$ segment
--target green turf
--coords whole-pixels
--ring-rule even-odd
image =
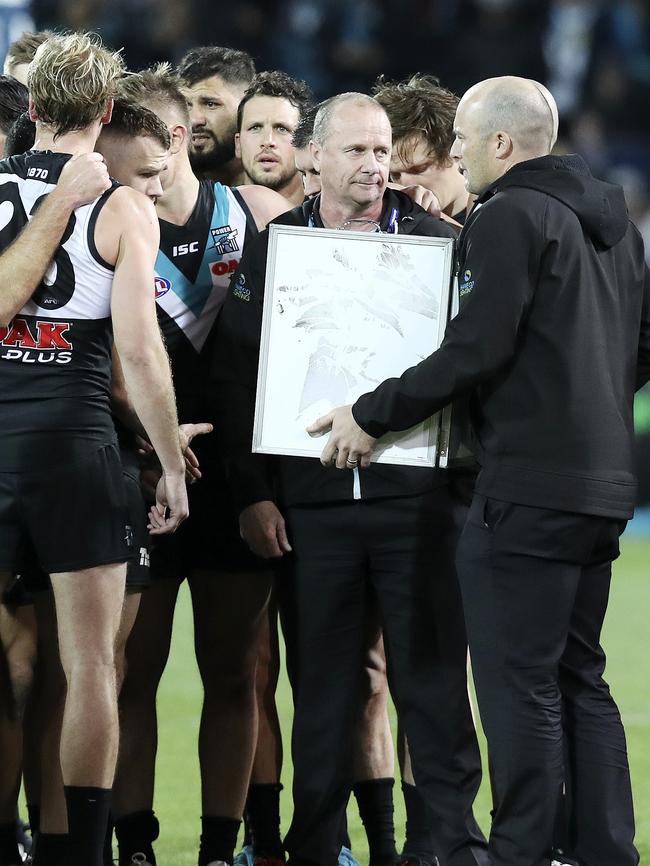
[[[161,822],[161,835],[157,847],[159,866],[196,866],[199,828],[200,804],[196,748],[201,690],[193,655],[191,618],[188,593],[182,591],[177,611],[172,652],[159,695],[160,738],[156,793],[156,810]],[[647,637],[650,600],[650,542],[631,539],[624,543],[622,555],[616,566],[604,641],[609,657],[608,680],[619,703],[627,729],[637,817],[637,841],[643,862],[650,854],[650,656]],[[349,808],[350,832],[355,853],[362,863],[367,863],[367,851],[356,809]],[[285,744],[289,743],[291,708],[288,686],[283,676],[278,693],[278,703],[283,726]],[[287,828],[291,810],[290,796],[291,766],[287,758],[283,778],[285,788],[282,805],[283,829]],[[477,817],[485,829],[489,812],[489,793],[484,782],[477,803]],[[396,787],[396,825],[399,843],[403,834],[404,818],[403,805]]]

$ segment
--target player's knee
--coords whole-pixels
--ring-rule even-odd
[[[215,663],[214,658],[211,664],[200,666],[201,675],[205,693],[207,697],[213,696],[221,701],[226,701],[234,704],[245,703],[254,698],[255,692],[255,676],[256,668],[255,663],[248,664],[241,660],[239,664]]]
[[[7,660],[9,674],[15,707],[15,713],[18,718],[23,715],[26,704],[34,682],[34,664],[32,658],[21,656],[13,657],[9,656]]]
[[[385,668],[377,667],[369,667],[367,666],[363,668],[361,697],[364,704],[369,708],[380,707],[386,703],[388,695],[388,686]]]

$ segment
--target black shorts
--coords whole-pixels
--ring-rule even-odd
[[[149,586],[151,582],[149,561],[150,537],[147,526],[148,522],[147,510],[140,486],[137,456],[120,448],[123,477],[127,501],[128,514],[127,535],[131,534],[132,544],[132,557],[127,565],[126,584],[126,593],[141,592]],[[33,603],[35,593],[46,591],[50,589],[49,575],[40,566],[33,548],[28,548],[21,560],[20,570],[4,595],[3,600],[6,605],[18,606]]]
[[[133,534],[129,529],[127,501],[118,447],[114,444],[89,449],[87,442],[79,442],[76,458],[59,465],[54,454],[52,467],[48,472],[0,473],[0,570],[14,574],[20,570],[26,550],[31,549],[41,568],[48,573],[76,571],[105,564],[128,562],[133,556]]]
[[[254,555],[240,537],[238,515],[232,503],[224,472],[212,446],[200,448],[198,440],[196,450],[203,478],[190,486],[188,492],[190,516],[173,535],[156,538],[151,553],[151,567],[153,579],[183,579],[196,570],[237,573],[267,571],[273,567],[272,563]]]

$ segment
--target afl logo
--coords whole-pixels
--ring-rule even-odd
[[[170,290],[172,285],[170,281],[164,277],[156,276],[155,279],[155,298],[158,299],[164,295]]]

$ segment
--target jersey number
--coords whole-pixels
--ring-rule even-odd
[[[62,246],[72,235],[76,222],[75,214],[72,213],[49,269],[54,275],[53,281],[49,283],[42,279],[32,295],[32,300],[43,309],[58,309],[69,302],[75,290],[75,275],[73,265],[67,252]],[[8,182],[0,186],[0,250],[6,249],[28,223],[28,219],[17,183]],[[45,193],[36,200],[30,212],[32,217],[49,193]]]

